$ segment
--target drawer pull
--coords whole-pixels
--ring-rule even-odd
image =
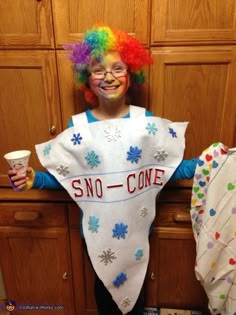
[[[49,129],[51,135],[55,135],[56,133],[56,126],[54,125],[52,125]]]
[[[62,277],[63,280],[67,280],[68,278],[68,274],[69,273],[65,272]]]
[[[152,272],[150,276],[151,280],[155,280],[155,274]]]
[[[34,221],[40,218],[40,213],[33,211],[17,211],[19,212],[15,212],[14,217],[15,220],[18,221]]]
[[[191,220],[190,215],[187,213],[177,213],[173,215],[173,220],[176,222],[189,222],[190,224]]]

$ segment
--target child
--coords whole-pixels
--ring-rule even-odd
[[[126,103],[126,96],[129,89],[144,83],[143,67],[152,64],[152,58],[139,41],[124,32],[104,26],[98,26],[85,33],[83,42],[65,46],[70,53],[70,58],[73,63],[80,89],[84,92],[85,98],[92,107],[84,113],[73,116],[66,130],[55,139],[35,147],[42,165],[50,172],[37,172],[30,167],[26,175],[17,175],[13,168],[8,173],[14,189],[20,191],[32,188],[45,189],[58,189],[64,187],[83,210],[83,232],[90,258],[97,275],[95,286],[95,295],[99,314],[104,315],[127,314],[142,315],[142,308],[139,296],[145,275],[149,258],[149,246],[148,239],[150,227],[155,215],[155,197],[169,180],[188,179],[193,177],[198,159],[182,160],[184,149],[184,136],[186,123],[175,123],[156,117],[151,112]]]

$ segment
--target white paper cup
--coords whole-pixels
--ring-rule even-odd
[[[28,167],[28,164],[31,153],[31,151],[27,150],[20,150],[11,152],[5,154],[4,157],[7,161],[9,163],[10,167],[15,169],[17,170],[17,174],[25,174]]]

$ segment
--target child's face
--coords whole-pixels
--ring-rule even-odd
[[[128,89],[130,83],[129,80],[129,76],[126,64],[122,62],[119,52],[109,52],[104,55],[100,60],[93,60],[89,66],[89,70],[91,74],[89,78],[89,83],[91,89],[101,102],[103,100],[110,101],[115,101],[120,99],[124,97]]]

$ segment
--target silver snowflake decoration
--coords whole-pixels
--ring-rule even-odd
[[[154,157],[158,162],[163,161],[167,158],[168,154],[168,152],[167,152],[163,149],[159,149],[159,151],[158,149],[154,155]]]
[[[148,214],[148,209],[145,207],[140,210],[140,214],[142,217],[146,217]]]
[[[43,151],[44,156],[45,155],[49,155],[51,149],[52,149],[50,144],[49,144],[47,145],[46,145]]]
[[[130,305],[131,301],[128,297],[127,297],[123,299],[121,303],[123,307],[126,307]]]
[[[157,130],[158,130],[156,127],[155,123],[152,123],[148,122],[146,128],[145,128],[148,132],[148,134],[152,134],[155,135]]]
[[[59,175],[61,175],[65,177],[66,175],[70,173],[69,168],[68,166],[60,165],[60,166],[56,168],[56,172],[57,171]]]
[[[117,141],[119,137],[120,139],[121,137],[121,133],[120,129],[116,126],[111,126],[109,125],[104,131],[104,135],[108,142]]]
[[[108,263],[112,263],[114,259],[115,260],[117,257],[116,258],[115,253],[110,250],[112,249],[107,249],[109,250],[104,251],[106,250],[103,250],[102,254],[98,256],[101,260],[100,261],[104,263],[106,266]]]

